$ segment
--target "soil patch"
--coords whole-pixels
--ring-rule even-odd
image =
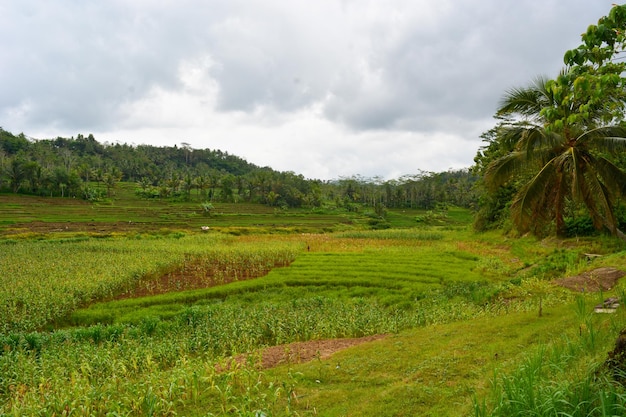
[[[76,233],[107,234],[117,232],[146,232],[158,230],[158,226],[145,223],[129,222],[53,222],[33,221],[33,222],[11,224],[1,230],[0,235],[12,235],[26,233],[44,234],[59,233]]]
[[[573,291],[582,292],[590,292],[607,291],[613,288],[617,283],[626,273],[626,272],[615,268],[607,267],[599,268],[586,272],[579,275],[559,279],[554,281],[555,284],[569,289]]]
[[[256,271],[254,274],[245,269],[237,270],[231,270],[230,275],[226,275],[220,271],[220,273],[213,273],[200,265],[196,268],[194,262],[186,265],[185,269],[181,271],[176,271],[165,274],[155,279],[148,279],[140,280],[133,288],[116,295],[113,299],[118,300],[132,298],[138,298],[174,292],[185,291],[224,285],[233,282],[259,278],[267,275],[271,268]],[[288,263],[276,263],[273,268],[288,266]]]
[[[381,334],[357,338],[334,339],[324,340],[316,340],[305,342],[298,342],[265,348],[253,353],[241,354],[229,359],[226,365],[218,367],[218,371],[225,371],[235,366],[251,362],[257,367],[262,369],[266,369],[285,364],[293,364],[309,362],[315,359],[327,359],[337,352],[344,349],[361,344],[385,338],[387,334]]]

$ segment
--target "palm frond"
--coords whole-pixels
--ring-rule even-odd
[[[509,125],[503,125],[499,127],[498,134],[498,138],[499,142],[503,144],[507,149],[517,149],[520,147],[518,145],[523,136],[528,129],[532,129],[536,126],[529,123],[523,122]]]
[[[518,149],[526,149],[527,157],[532,159],[538,150],[553,149],[563,145],[564,139],[561,134],[554,132],[550,132],[542,128],[532,128],[525,131],[518,142]]]
[[[511,217],[517,229],[521,232],[528,231],[534,222],[547,214],[544,209],[553,196],[545,191],[552,189],[557,177],[557,173],[555,159],[544,166],[515,196],[511,205]]]
[[[577,143],[601,151],[612,153],[622,152],[626,151],[626,128],[619,126],[609,126],[592,129],[580,135],[577,139]]]
[[[571,187],[571,196],[575,199],[582,194],[582,190],[585,182],[585,163],[584,161],[586,156],[581,149],[573,148],[569,148],[560,156],[563,158],[562,165],[563,172],[569,172]]]
[[[497,114],[501,116],[517,114],[536,121],[540,116],[541,109],[551,104],[551,95],[546,88],[546,84],[548,83],[548,79],[540,76],[536,78],[530,86],[524,87],[513,88],[507,91],[499,103]]]
[[[626,151],[626,137],[610,137],[606,136],[608,137],[599,138],[596,140],[594,140],[594,144],[597,144],[598,147],[601,147],[601,149],[613,154]]]
[[[581,189],[580,198],[587,208],[596,229],[600,229],[605,226],[614,234],[617,227],[617,223],[613,213],[613,208],[610,191],[602,182],[594,170],[590,169],[585,176],[585,180],[581,184]],[[592,168],[592,165],[587,166]]]
[[[621,196],[626,196],[626,173],[613,163],[604,157],[596,157],[593,164],[596,175],[600,178],[605,186],[614,193]]]
[[[514,88],[507,91],[505,95],[499,103],[497,114],[502,115],[519,114],[528,117],[533,118],[537,116],[543,106],[540,101],[538,92],[532,89],[524,88]]]
[[[517,174],[526,170],[527,160],[525,152],[514,151],[498,159],[489,165],[486,170],[484,176],[484,180],[487,187],[493,191],[507,182]]]

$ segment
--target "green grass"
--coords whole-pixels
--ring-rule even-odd
[[[400,416],[459,416],[471,414],[473,396],[484,392],[487,387],[488,379],[495,371],[519,360],[526,348],[540,342],[550,343],[549,333],[572,332],[576,324],[565,311],[555,310],[548,319],[540,319],[531,313],[520,313],[500,317],[480,318],[472,321],[435,325],[422,329],[405,331],[373,343],[334,355],[332,360],[318,361],[291,367],[291,373],[299,372],[298,393],[301,399],[296,410],[305,413],[315,407],[322,416],[375,416],[379,415]],[[288,369],[284,367],[269,372],[278,379],[284,378]],[[344,395],[345,401],[336,401]]]
[[[119,183],[111,197],[99,202],[93,203],[74,198],[44,197],[0,193],[0,224],[5,226],[4,234],[21,235],[28,233],[30,229],[23,223],[42,222],[57,225],[55,232],[63,232],[66,224],[85,224],[82,228],[95,234],[109,232],[113,229],[155,231],[170,229],[198,231],[202,226],[209,226],[219,230],[236,234],[257,233],[281,233],[324,232],[370,228],[369,222],[373,220],[364,213],[354,212],[341,209],[327,210],[318,208],[310,209],[292,209],[284,210],[264,205],[243,202],[235,203],[215,203],[211,216],[205,215],[201,205],[205,199],[193,192],[190,201],[178,201],[170,199],[140,199],[135,195],[136,183]],[[406,209],[402,210],[390,210],[382,223],[393,228],[411,228],[418,225],[415,218],[429,213],[423,210]],[[466,225],[470,222],[471,214],[469,210],[451,207],[445,216],[437,219],[436,224],[449,226]]]
[[[207,279],[207,285],[229,279],[243,278],[246,273],[260,274],[276,265],[289,263],[302,248],[301,244],[276,242],[259,245],[242,244],[234,246],[232,237],[215,234],[198,234],[188,236],[140,239],[132,238],[102,239],[76,238],[53,241],[37,241],[23,240],[4,246],[0,259],[0,295],[3,301],[0,305],[0,328],[3,332],[36,330],[62,318],[80,306],[94,301],[109,298],[167,274],[183,273],[197,280]]]
[[[172,228],[184,230],[198,230],[203,226],[209,226],[219,230],[225,228],[231,230],[235,228],[250,229],[255,232],[264,231],[269,232],[285,229],[289,232],[329,231],[351,226],[363,216],[354,213],[340,212],[316,214],[307,209],[278,210],[267,205],[243,203],[216,203],[211,216],[204,215],[199,196],[193,196],[191,201],[179,201],[155,199],[139,199],[134,195],[135,183],[120,183],[115,191],[115,195],[106,201],[93,203],[71,198],[55,198],[8,194],[0,194],[0,223],[10,227],[3,233],[22,234],[28,232],[28,227],[20,227],[16,225],[36,221],[40,222],[58,224],[57,231],[63,231],[64,224],[81,223],[92,226],[90,230],[98,231],[97,225],[109,229],[117,224],[130,228],[129,224],[134,224],[133,229],[154,230]]]
[[[397,232],[390,235],[402,237],[394,244],[380,247],[362,242],[354,246],[352,251],[339,253],[327,252],[302,252],[289,267],[274,269],[267,276],[255,280],[236,283],[226,286],[166,294],[134,300],[124,300],[91,305],[88,309],[74,311],[69,323],[86,325],[94,323],[136,322],[145,316],[168,317],[187,306],[206,300],[226,300],[235,297],[244,297],[248,303],[258,303],[268,299],[281,302],[313,296],[320,296],[344,299],[367,298],[386,306],[398,306],[409,308],[437,290],[457,288],[459,283],[489,284],[503,281],[502,277],[479,269],[480,257],[472,253],[451,249],[449,243],[425,239],[426,246],[415,246],[415,236],[406,247],[407,234]],[[380,236],[382,232],[370,232],[370,239]],[[481,289],[476,285],[475,291],[470,291],[475,298]],[[346,234],[339,234],[338,239],[344,239]]]
[[[620,329],[626,327],[625,313],[593,317],[591,307],[608,295],[624,295],[623,285],[607,294],[589,294],[579,297],[550,285],[551,278],[600,266],[626,267],[624,247],[612,240],[538,241],[532,238],[512,239],[495,232],[476,235],[468,229],[469,212],[450,208],[432,224],[414,220],[429,213],[408,210],[388,213],[389,230],[366,230],[369,218],[330,212],[280,211],[250,204],[218,205],[212,218],[196,217],[192,203],[137,201],[129,187],[122,186],[113,201],[94,206],[76,202],[48,204],[28,197],[23,201],[0,195],[0,225],[7,238],[0,243],[0,415],[139,415],[344,416],[575,415],[577,409],[592,415],[623,415],[624,390],[606,382],[601,366]],[[303,364],[292,363],[265,371],[256,367],[261,348],[298,341],[365,336],[385,333],[387,337]],[[59,231],[40,234],[10,229],[28,217],[59,222],[64,211],[70,222],[104,222],[131,216],[157,228],[110,232],[107,236]],[[163,277],[193,279],[211,287],[114,301],[114,295],[159,286]],[[227,367],[230,355],[248,353],[248,362]],[[212,221],[213,232],[198,233],[200,222]],[[587,264],[583,253],[602,253],[603,257]]]

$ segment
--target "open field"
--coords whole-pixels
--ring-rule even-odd
[[[76,415],[403,416],[524,415],[529,410],[542,410],[538,415],[624,415],[625,389],[606,380],[603,364],[620,330],[626,327],[626,314],[593,315],[593,306],[610,295],[624,296],[624,283],[601,293],[576,293],[554,285],[552,280],[605,266],[626,269],[626,252],[618,242],[602,238],[561,241],[507,238],[498,233],[474,234],[467,228],[468,212],[452,208],[443,221],[427,225],[415,220],[421,213],[402,211],[389,213],[387,220],[394,228],[368,231],[367,215],[336,212],[319,217],[306,211],[280,213],[266,207],[241,204],[222,208],[223,214],[191,220],[170,213],[192,210],[192,203],[143,202],[128,196],[104,208],[71,201],[6,197],[0,208],[0,388],[0,415]],[[121,227],[120,213],[133,214],[133,230]],[[586,253],[602,255],[589,262]],[[94,229],[79,229],[93,221]],[[210,222],[209,232],[199,229]]]

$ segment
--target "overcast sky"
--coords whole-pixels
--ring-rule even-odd
[[[527,84],[539,74],[554,78],[562,67],[564,52],[581,44],[580,34],[611,10],[611,0],[165,0],[0,0],[0,127],[38,139],[93,134],[99,142],[172,146],[187,143],[197,149],[220,149],[255,164],[323,180],[355,175],[388,179],[425,171],[437,172],[470,166],[481,143],[479,135],[494,125],[493,115],[499,99],[507,89]]]

